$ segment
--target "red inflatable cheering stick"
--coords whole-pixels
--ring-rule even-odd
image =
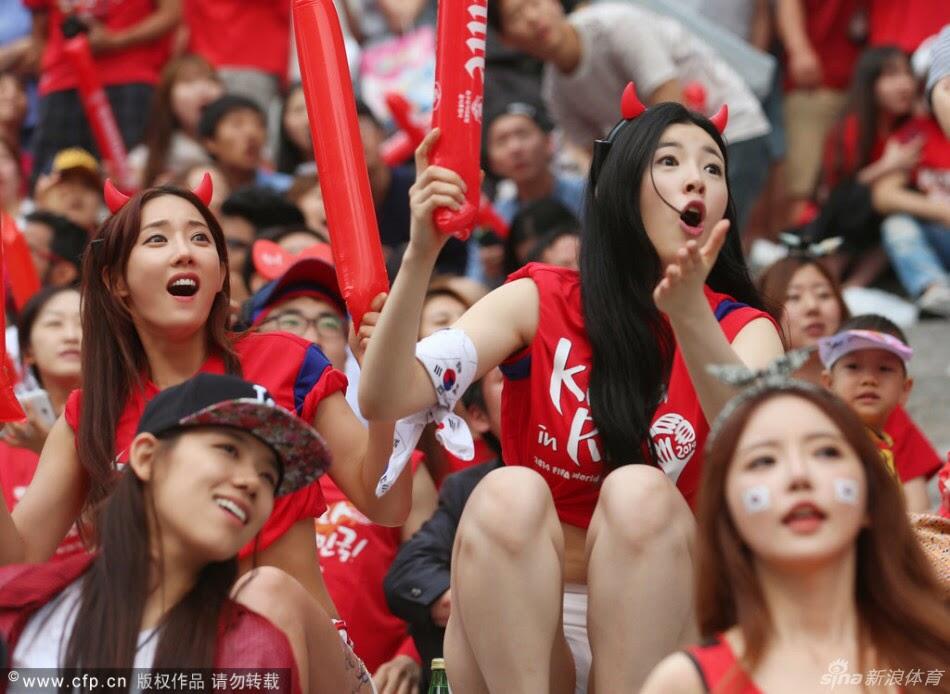
[[[331,236],[331,246],[341,291],[356,325],[360,323],[376,294],[388,291],[388,282],[357,119],[354,96],[338,17],[332,0],[294,0],[293,15],[299,61],[316,160]]]
[[[41,283],[32,260],[31,253],[25,237],[18,229],[12,217],[5,212],[0,211],[0,222],[2,226],[0,233],[0,245],[2,245],[4,262],[4,279],[12,292],[14,305],[18,311],[22,309],[26,303],[41,287]]]
[[[476,221],[480,195],[480,154],[482,119],[482,108],[487,22],[487,0],[440,0],[438,12],[435,100],[433,111],[433,126],[440,129],[440,137],[433,150],[430,163],[457,171],[467,185],[467,200],[457,212],[444,207],[434,213],[435,227],[444,233],[451,233],[463,240],[468,237]]]
[[[101,155],[106,162],[110,175],[116,179],[125,190],[132,190],[137,187],[127,160],[126,148],[106,94],[103,87],[81,22],[73,18],[64,22],[63,33],[67,37],[63,49],[73,67],[78,83],[78,91],[85,115]]]
[[[380,145],[380,155],[386,165],[392,167],[400,165],[412,157],[415,150],[423,140],[428,131],[428,125],[420,125],[417,121],[411,105],[401,94],[390,92],[385,95],[385,101],[398,130]]]
[[[25,419],[25,415],[13,391],[13,386],[16,379],[12,366],[7,358],[5,341],[0,339],[0,423],[6,422],[21,421]],[[0,283],[0,324],[6,325],[5,318],[5,298],[6,284],[11,279],[6,267],[8,260],[5,256],[4,251],[7,244],[3,242],[0,246],[0,269],[2,269],[2,277]],[[12,219],[4,212],[0,212],[0,232],[5,240],[9,233],[20,234],[12,225]],[[28,255],[26,261],[32,270],[32,263]]]

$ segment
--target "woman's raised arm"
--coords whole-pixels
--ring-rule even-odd
[[[364,416],[372,420],[392,420],[404,417],[436,404],[435,391],[425,369],[415,360],[415,351],[424,299],[436,260],[448,237],[437,231],[432,224],[432,213],[439,207],[457,209],[464,198],[464,183],[454,171],[428,164],[428,153],[438,137],[438,130],[433,130],[416,151],[417,179],[410,191],[412,215],[411,236],[401,267],[366,350],[359,387],[360,408]],[[478,357],[476,379],[530,342],[536,329],[538,317],[538,293],[533,281],[525,279],[504,286],[492,292],[472,307],[453,327],[462,329],[473,343]],[[360,336],[367,337],[370,331],[360,328]]]
[[[70,527],[80,516],[88,485],[75,448],[73,431],[61,415],[50,431],[34,476],[24,495],[10,515],[4,501],[0,510],[0,564],[43,562],[52,557],[58,545],[66,535]]]

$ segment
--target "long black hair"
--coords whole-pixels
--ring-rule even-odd
[[[150,583],[155,568],[161,574],[161,539],[149,533],[149,517],[158,533],[157,513],[150,490],[128,465],[102,510],[98,524],[99,552],[81,580],[81,600],[66,648],[63,667],[88,670],[99,668],[132,669],[135,660],[146,602],[151,591],[158,588]],[[219,621],[238,573],[237,559],[233,557],[223,561],[209,562],[199,571],[195,583],[163,617],[157,627],[155,657],[149,668],[212,668],[214,659]],[[174,434],[161,438],[160,458],[164,462],[181,437]],[[60,694],[68,694],[75,689],[67,682],[60,690]]]
[[[907,54],[897,45],[884,45],[869,48],[862,52],[855,67],[843,115],[833,134],[834,156],[832,174],[832,181],[839,181],[850,176],[871,163],[872,152],[878,136],[878,130],[880,109],[878,105],[875,90],[876,83],[890,63],[896,58],[907,60]],[[853,115],[857,120],[857,143],[856,158],[852,161],[846,161],[846,149],[844,139],[845,123]],[[893,127],[898,127],[912,115],[908,113],[897,120]]]
[[[639,189],[644,175],[650,175],[653,156],[662,133],[672,124],[692,124],[701,128],[711,136],[719,148],[728,169],[726,146],[720,134],[710,121],[677,103],[664,103],[652,107],[616,131],[610,151],[595,177],[588,181],[580,257],[580,270],[585,327],[593,353],[589,392],[591,411],[606,450],[606,465],[611,469],[627,463],[650,463],[656,460],[648,430],[671,370],[676,343],[671,329],[653,301],[653,292],[662,275],[662,263],[646,232],[640,210]],[[725,215],[731,225],[724,245],[706,283],[715,291],[728,294],[738,301],[765,310],[743,260],[734,204],[730,194]]]

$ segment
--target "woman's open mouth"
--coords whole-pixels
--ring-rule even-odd
[[[700,201],[696,200],[687,204],[680,215],[681,228],[689,235],[697,236],[701,235],[704,229],[703,222],[706,212],[704,204]]]
[[[173,296],[178,299],[185,300],[189,299],[197,293],[200,286],[200,281],[197,275],[190,273],[176,275],[170,280],[166,287],[167,291]]]
[[[827,514],[814,504],[808,503],[800,503],[795,506],[783,517],[781,522],[797,534],[810,534],[816,531],[821,525],[827,517]]]

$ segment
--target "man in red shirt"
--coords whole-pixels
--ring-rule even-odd
[[[290,2],[274,0],[185,0],[184,15],[189,31],[189,50],[203,56],[216,67],[229,93],[244,95],[254,100],[266,112],[286,82],[290,56],[290,39],[291,29]]]
[[[169,55],[169,35],[181,17],[181,0],[126,0],[120,3],[109,0],[22,0],[33,13],[33,40],[42,46],[39,115],[34,147],[34,178],[45,169],[57,151],[76,145],[93,152],[97,152],[77,91],[77,79],[69,59],[64,50],[65,39],[60,27],[65,19],[74,18],[86,26],[97,72],[104,86],[126,147],[130,148],[139,143],[154,85],[158,82],[159,72]]]
[[[777,0],[777,27],[787,55],[784,109],[787,138],[786,171],[788,195],[793,203],[790,222],[795,222],[801,211],[801,207],[813,194],[821,164],[821,154],[826,135],[838,117],[844,104],[845,94],[867,30],[866,0]]]

